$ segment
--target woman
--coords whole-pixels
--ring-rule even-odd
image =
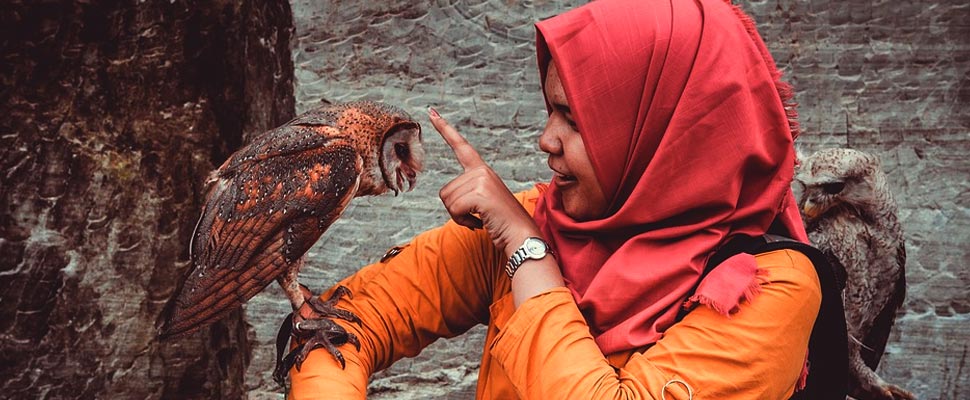
[[[701,279],[707,258],[734,236],[779,233],[804,241],[806,237],[789,190],[795,160],[792,145],[795,133],[783,100],[790,97],[754,27],[738,10],[721,0],[678,1],[606,0],[594,2],[537,24],[537,51],[549,119],[538,142],[554,174],[551,183],[514,196],[459,133],[431,109],[430,121],[452,147],[465,172],[441,189],[440,195],[454,222],[418,236],[394,258],[369,266],[343,282],[356,296],[340,304],[362,318],[362,325],[344,324],[362,343],[359,351],[344,345],[345,370],[327,352],[313,351],[299,372],[292,369],[292,397],[363,398],[369,374],[416,353],[439,337],[453,337],[478,324],[489,324],[476,396],[485,399],[528,398],[788,398],[805,375],[807,346],[820,302],[819,282],[810,260],[793,250],[731,257]],[[678,322],[677,313],[685,306],[693,310]]]

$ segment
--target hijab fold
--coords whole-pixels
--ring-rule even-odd
[[[599,0],[536,24],[539,71],[544,75],[550,61],[555,60],[568,101],[597,177],[610,204],[607,215],[597,220],[575,221],[563,211],[559,190],[553,185],[543,193],[534,216],[557,254],[564,276],[604,355],[641,347],[656,342],[673,322],[678,310],[689,299],[729,313],[741,300],[757,293],[758,272],[753,256],[734,258],[699,282],[706,260],[718,247],[737,235],[757,236],[766,233],[774,221],[788,232],[780,232],[798,240],[807,241],[790,189],[795,161],[793,142],[797,129],[790,87],[779,80],[780,75],[751,21],[740,10],[721,0]],[[687,296],[693,287],[700,288],[692,299]]]

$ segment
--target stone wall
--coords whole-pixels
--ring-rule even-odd
[[[804,131],[800,146],[805,153],[831,146],[850,146],[879,154],[896,190],[907,235],[909,294],[879,371],[884,377],[914,391],[922,399],[953,399],[970,397],[970,366],[966,366],[970,303],[969,247],[970,163],[965,159],[970,139],[970,67],[970,7],[963,1],[781,1],[741,2],[754,18],[778,63],[796,88]],[[577,1],[439,1],[416,5],[406,1],[364,2],[293,0],[296,39],[293,44],[298,113],[324,100],[374,99],[399,104],[422,119],[425,107],[433,105],[462,131],[515,191],[550,176],[535,141],[545,119],[535,66],[533,22],[581,3]],[[304,282],[324,288],[422,230],[442,224],[448,217],[437,198],[437,189],[460,171],[442,140],[425,124],[428,168],[415,191],[399,197],[359,199],[311,251]],[[484,331],[476,328],[460,338],[439,341],[415,359],[406,359],[371,379],[371,398],[472,398]],[[272,355],[270,342],[279,317],[288,307],[278,288],[273,287],[247,306],[247,318],[255,327],[257,343],[247,380],[252,398],[278,396],[268,377]]]

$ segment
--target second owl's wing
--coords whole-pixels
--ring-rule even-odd
[[[221,171],[209,192],[203,213],[196,228],[191,249],[192,267],[166,313],[166,324],[162,329],[164,337],[187,332],[214,321],[239,306],[260,291],[300,259],[342,212],[355,194],[361,169],[361,159],[351,145],[339,139],[333,139],[321,146],[281,152],[253,161],[232,165],[229,171]],[[334,129],[327,126],[315,129]]]
[[[906,289],[905,271],[904,267],[906,258],[905,245],[901,243],[897,251],[897,257],[890,261],[898,263],[899,275],[894,284],[887,302],[873,321],[873,325],[862,342],[870,349],[863,348],[860,354],[863,360],[872,370],[876,370],[883,354],[896,318],[896,313],[904,302]]]

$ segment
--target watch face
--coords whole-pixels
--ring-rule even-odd
[[[532,237],[527,239],[524,245],[525,249],[529,256],[542,258],[544,256],[547,250],[546,244],[540,239]]]

